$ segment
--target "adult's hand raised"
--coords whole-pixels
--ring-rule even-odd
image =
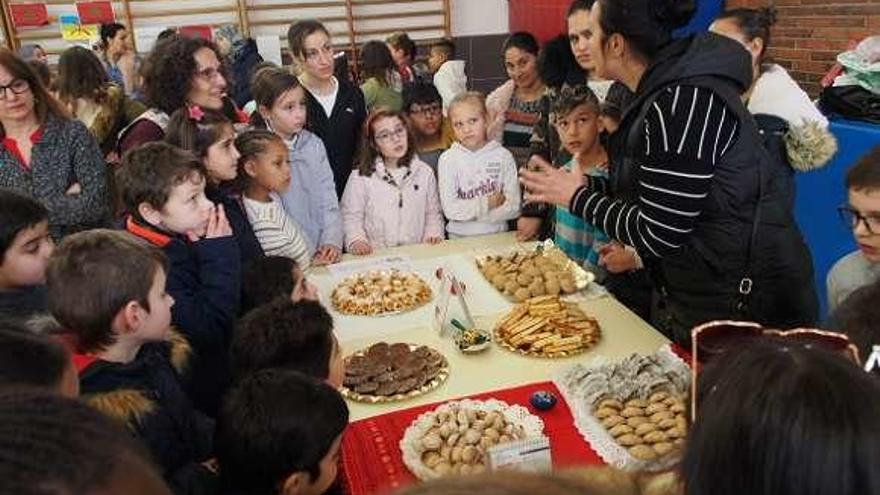
[[[542,158],[535,155],[530,159],[528,169],[520,170],[520,181],[526,190],[526,202],[542,202],[567,207],[578,188],[584,184],[584,176],[575,168],[571,171],[561,168],[555,168]]]

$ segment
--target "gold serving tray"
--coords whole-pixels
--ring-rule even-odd
[[[340,286],[347,282],[368,276],[371,272],[381,275],[392,275],[396,271],[388,270],[381,270],[383,271],[367,272],[360,273],[347,277],[338,283],[331,293],[331,301],[335,310],[342,314],[354,316],[380,317],[400,314],[412,311],[421,307],[429,303],[433,298],[433,292],[429,284],[420,276],[414,273],[396,272],[402,275],[413,275],[424,284],[424,287],[427,294],[424,300],[418,301],[414,304],[395,310],[385,310],[374,313],[362,313],[346,308],[341,307],[337,301],[336,293]]]
[[[445,382],[448,378],[450,369],[448,360],[444,355],[435,349],[430,348],[442,356],[443,360],[438,375],[427,383],[418,388],[402,394],[397,394],[389,396],[382,396],[367,394],[361,394],[343,385],[340,389],[341,394],[347,399],[357,402],[373,404],[381,404],[405,401],[425,394],[437,388]],[[347,364],[349,358],[355,356],[365,356],[367,349],[362,349],[345,358]],[[409,344],[411,352],[421,345]]]
[[[511,352],[524,356],[549,359],[565,358],[581,354],[593,348],[598,342],[600,335],[595,337],[581,347],[577,349],[569,351],[552,352],[528,351],[514,346],[508,343],[500,334],[497,329],[493,333],[495,342],[501,347]]]
[[[538,244],[533,250],[521,250],[480,255],[475,258],[475,262],[480,273],[487,282],[504,297],[513,302],[517,302],[513,296],[495,287],[491,280],[488,279],[482,269],[483,265],[492,258],[502,257],[507,258],[518,253],[529,255],[537,253],[555,262],[560,271],[564,271],[570,273],[574,279],[575,293],[582,291],[588,287],[595,279],[595,275],[573,261],[559,248],[550,240]],[[559,296],[571,295],[563,292]]]

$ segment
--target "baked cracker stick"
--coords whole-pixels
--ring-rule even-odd
[[[517,337],[517,339],[513,339],[510,343],[513,345],[522,344],[531,344],[545,338],[552,336],[554,334],[551,332],[542,332],[538,333],[535,333],[522,338]],[[514,344],[513,340],[517,340],[518,342]]]
[[[547,347],[543,347],[543,353],[547,354],[572,351],[580,349],[583,346],[580,344],[568,344],[570,345]]]
[[[561,340],[559,336],[555,334],[552,335],[534,342],[529,349],[538,351],[545,347],[550,345],[554,345]]]
[[[508,343],[512,345],[516,345],[524,341],[531,336],[535,334],[538,334],[541,328],[536,326],[520,333],[508,339]]]
[[[542,296],[537,296],[526,300],[526,304],[533,305],[538,304],[549,301],[553,301],[556,303],[560,302],[558,296],[552,295],[546,295]]]
[[[507,335],[514,336],[528,330],[537,329],[544,326],[546,322],[544,319],[538,318],[533,318],[529,317],[508,330]]]
[[[525,316],[528,312],[528,307],[523,304],[515,306],[513,310],[500,320],[496,325],[496,327],[501,327],[518,320],[523,316]]]

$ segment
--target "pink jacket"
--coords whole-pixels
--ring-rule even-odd
[[[435,177],[432,168],[414,156],[410,165],[409,175],[404,177],[399,189],[384,179],[386,170],[381,159],[377,159],[375,172],[369,177],[362,176],[358,170],[352,171],[341,200],[342,218],[347,251],[353,242],[361,240],[369,242],[374,249],[409,244],[421,243],[432,237],[443,238],[445,226]]]

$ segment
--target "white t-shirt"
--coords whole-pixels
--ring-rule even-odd
[[[329,119],[330,117],[338,95],[339,85],[338,81],[334,76],[332,77],[333,89],[329,94],[321,95],[318,94],[309,89],[309,91],[312,95],[321,105]]]

